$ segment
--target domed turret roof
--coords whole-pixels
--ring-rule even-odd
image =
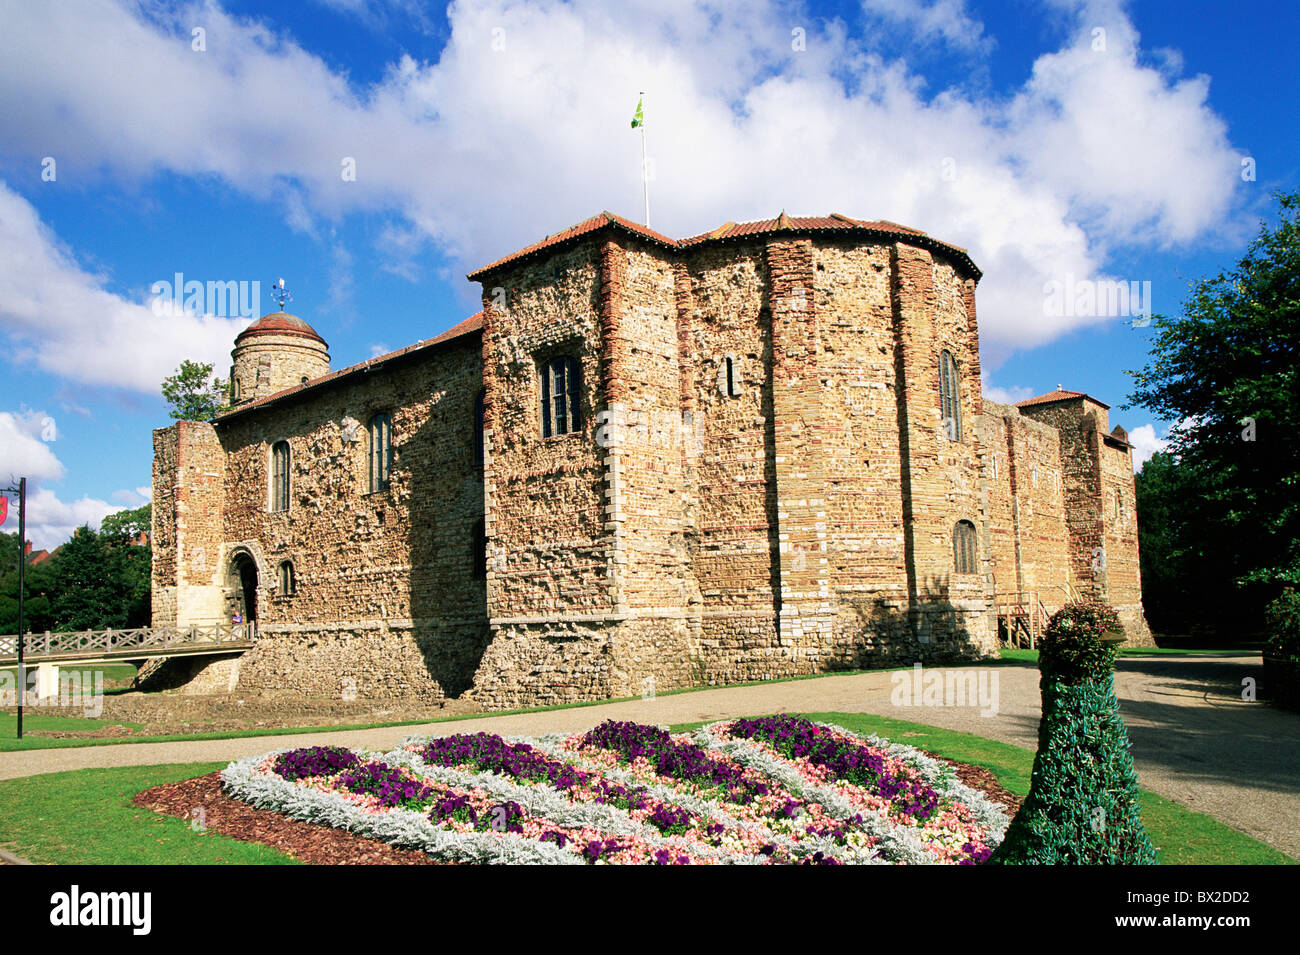
[[[315,340],[324,345],[326,344],[319,334],[306,322],[298,317],[282,311],[278,311],[265,315],[242,331],[235,339],[236,344],[247,338],[265,336],[298,336]]]

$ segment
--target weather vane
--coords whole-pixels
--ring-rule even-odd
[[[292,301],[292,296],[287,289],[284,278],[279,278],[277,282],[272,285],[272,295],[274,300],[278,302],[281,311],[283,311],[286,302]]]

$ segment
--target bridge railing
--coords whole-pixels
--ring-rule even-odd
[[[193,648],[252,643],[256,637],[255,624],[210,624],[176,628],[155,628],[111,629],[87,631],[29,633],[24,636],[24,658],[33,662],[58,657],[75,657],[92,658],[99,655],[120,655],[138,650],[144,653],[156,653],[161,650]],[[17,635],[0,635],[0,659],[17,658]]]

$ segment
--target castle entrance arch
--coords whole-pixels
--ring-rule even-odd
[[[241,615],[245,624],[255,624],[257,620],[257,591],[259,582],[257,565],[251,555],[242,551],[235,554],[230,564],[229,581],[235,611]]]

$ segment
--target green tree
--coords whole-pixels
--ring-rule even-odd
[[[1209,593],[1235,585],[1251,623],[1261,619],[1263,605],[1286,583],[1300,583],[1300,446],[1289,431],[1300,412],[1300,193],[1279,194],[1279,223],[1272,229],[1266,224],[1233,270],[1196,282],[1179,318],[1154,317],[1156,333],[1149,364],[1133,374],[1135,387],[1125,407],[1140,405],[1179,425],[1171,430],[1170,461],[1159,463],[1147,488],[1177,486],[1177,518],[1138,511],[1143,546],[1163,547],[1188,579],[1212,584]]]
[[[26,631],[37,632],[54,629],[50,596],[53,590],[52,563],[48,561],[35,565],[28,565],[24,571],[24,627]],[[17,533],[0,534],[0,634],[13,634],[17,632],[18,619],[18,582],[17,559],[20,548]]]
[[[213,377],[213,365],[206,363],[199,363],[183,360],[175,375],[165,378],[162,384],[162,395],[169,404],[172,418],[177,420],[208,421],[227,408],[228,384],[226,380]]]
[[[141,532],[149,533],[151,529],[151,505],[147,504],[135,509],[119,511],[105,516],[101,523],[99,536],[109,542],[114,541],[129,543],[137,539]]]

